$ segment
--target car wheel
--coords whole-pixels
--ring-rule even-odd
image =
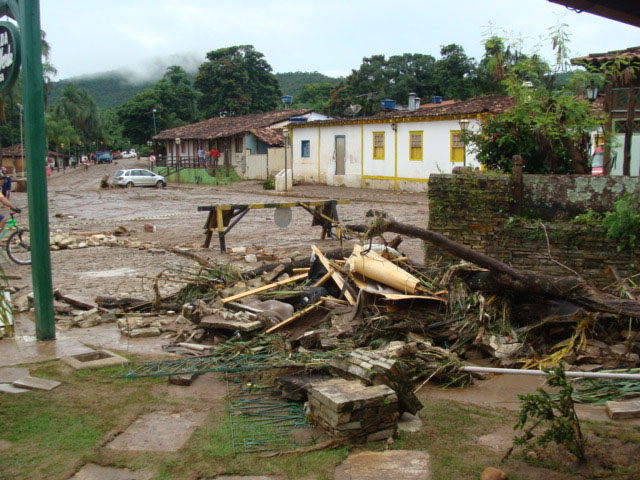
[[[130,181],[130,183],[129,181],[126,185],[126,188],[129,188],[134,187],[134,183]]]
[[[157,189],[158,188],[164,188],[166,186],[164,182],[162,180],[158,180],[155,185]]]

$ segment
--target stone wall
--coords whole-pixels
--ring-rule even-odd
[[[429,228],[467,246],[519,268],[560,275],[570,274],[560,263],[574,270],[601,288],[613,282],[605,270],[606,265],[615,265],[623,276],[634,273],[630,265],[640,266],[640,254],[632,255],[627,251],[617,252],[617,241],[607,238],[603,228],[571,224],[566,220],[590,208],[602,212],[613,210],[613,203],[626,193],[637,193],[636,197],[640,200],[640,183],[637,178],[619,177],[595,177],[577,176],[558,176],[524,175],[523,217],[514,216],[515,206],[510,175],[468,174],[462,175],[442,174],[431,176],[429,184]],[[427,262],[439,256],[448,257],[444,252],[430,244],[425,243]]]

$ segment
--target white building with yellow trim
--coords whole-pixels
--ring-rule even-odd
[[[290,140],[294,181],[305,183],[321,183],[334,186],[340,186],[418,191],[423,191],[431,173],[451,173],[455,166],[480,167],[474,155],[466,150],[460,139],[461,126],[478,131],[483,117],[501,112],[513,105],[509,96],[491,95],[448,104],[429,104],[417,109],[401,111],[384,111],[374,116],[320,121],[291,125]]]

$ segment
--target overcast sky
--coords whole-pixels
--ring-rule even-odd
[[[177,63],[177,58],[190,58],[193,65],[200,65],[208,51],[233,45],[250,44],[263,53],[275,72],[318,71],[332,76],[345,75],[360,65],[363,57],[378,54],[424,53],[439,58],[440,45],[455,43],[462,45],[468,55],[479,59],[483,53],[482,39],[489,31],[513,38],[524,38],[527,52],[540,43],[540,37],[548,35],[548,28],[560,22],[569,24],[571,55],[577,56],[640,45],[640,29],[586,13],[579,14],[545,0],[402,0],[398,2],[371,0],[40,0],[42,25],[52,49],[51,61],[58,70],[58,79],[124,68],[131,69],[141,75],[152,70],[153,64],[168,65]],[[549,60],[548,40],[541,52]]]

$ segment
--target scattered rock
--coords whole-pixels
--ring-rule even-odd
[[[487,467],[481,474],[481,480],[507,480],[507,475],[502,470],[491,467]]]

